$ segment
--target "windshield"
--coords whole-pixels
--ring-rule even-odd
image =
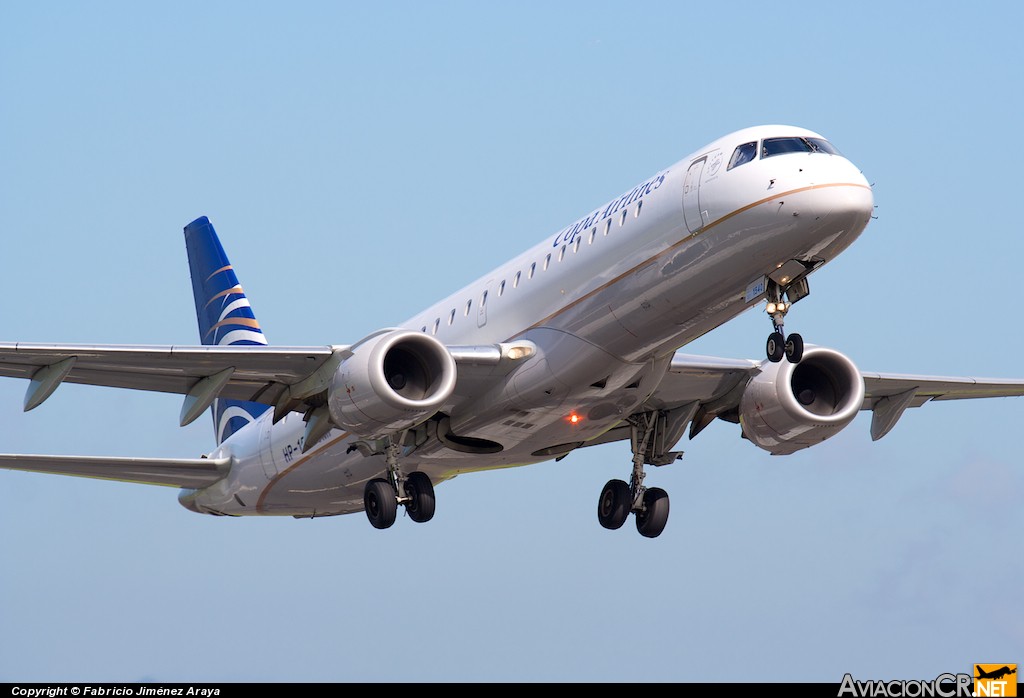
[[[782,154],[802,152],[813,153],[818,152],[833,155],[840,155],[839,151],[830,143],[824,139],[816,137],[792,137],[767,138],[763,141],[761,157],[764,158]]]

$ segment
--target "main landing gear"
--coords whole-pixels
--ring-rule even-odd
[[[772,283],[769,287],[766,311],[771,318],[774,330],[769,336],[766,343],[766,352],[768,360],[774,363],[781,361],[784,356],[790,363],[799,363],[802,358],[804,350],[804,343],[801,335],[794,333],[786,336],[784,329],[784,317],[794,303],[784,301],[782,297],[783,291],[777,284]]]
[[[396,519],[399,504],[405,507],[407,515],[414,521],[420,523],[427,522],[433,517],[435,510],[435,496],[431,480],[425,473],[417,471],[404,475],[401,470],[398,459],[400,449],[398,445],[389,441],[384,453],[387,463],[387,479],[377,478],[368,481],[364,490],[364,506],[367,517],[373,527],[380,529],[386,529],[393,525]]]
[[[624,524],[630,513],[635,513],[637,530],[643,537],[654,538],[660,535],[666,526],[669,514],[669,496],[663,489],[643,487],[645,457],[657,420],[657,415],[643,415],[639,418],[631,421],[631,446],[633,454],[633,466],[630,484],[620,480],[610,480],[601,492],[598,505],[598,518],[601,525],[608,529],[618,529]]]

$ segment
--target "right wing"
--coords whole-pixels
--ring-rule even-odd
[[[206,378],[220,376],[227,378],[209,398],[217,397],[273,403],[286,386],[301,382],[327,363],[340,347],[193,346],[69,345],[13,343],[0,343],[0,376],[30,379],[25,398],[25,410],[38,406],[64,381],[75,383],[172,393],[188,394]],[[0,468],[194,489],[204,488],[224,478],[230,466],[230,459],[193,458],[187,459],[0,454]],[[188,407],[206,407],[186,398],[182,422]]]
[[[347,346],[281,347],[258,345],[147,346],[127,345],[76,345],[0,343],[0,375],[31,380],[25,399],[25,410],[38,406],[63,382],[182,394],[187,396],[181,412],[183,425],[205,410],[215,397],[251,401],[276,406],[286,391],[300,398],[288,402],[288,409],[303,409],[303,399],[327,389],[340,361],[352,354]],[[213,484],[227,475],[231,460],[202,458],[182,459],[0,454],[0,468],[199,489]],[[526,344],[511,345],[459,346],[448,347],[459,368],[459,394],[468,397],[508,372],[517,361],[515,350],[523,350]]]
[[[0,343],[0,376],[30,379],[41,383],[49,381],[54,389],[63,381],[74,383],[172,393],[187,394],[199,380],[233,368],[232,374],[219,393],[219,397],[273,404],[281,386],[297,383],[325,364],[340,347],[219,346],[215,345],[179,346],[39,344],[19,343]],[[53,367],[52,376],[39,376],[43,370]],[[27,408],[33,393],[31,389],[26,398]]]
[[[327,389],[340,361],[352,355],[349,345],[294,347],[254,345],[213,345],[175,346],[0,343],[0,376],[30,379],[24,405],[26,411],[40,405],[63,382],[180,394],[188,396],[182,410],[181,423],[186,424],[203,412],[215,398],[233,399],[279,406],[286,391],[290,391],[287,409],[302,411],[308,406],[303,400]],[[515,362],[508,359],[508,345],[448,346],[459,369],[457,394],[471,394],[509,370]]]

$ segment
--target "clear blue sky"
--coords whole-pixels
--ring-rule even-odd
[[[786,328],[847,353],[863,370],[1021,378],[1019,143],[1024,85],[1020,3],[958,3],[920,9],[891,3],[258,3],[4,3],[0,7],[0,215],[2,219],[0,338],[6,341],[187,344],[198,341],[181,227],[203,213],[216,225],[271,343],[345,343],[402,320],[712,139],[747,125],[787,122],[823,132],[876,184],[877,217],[853,248],[812,278],[812,294],[789,315]],[[605,480],[628,475],[629,449],[620,444],[578,451],[559,463],[460,477],[439,487],[435,521],[374,531],[362,515],[313,520],[202,518],[179,507],[172,489],[0,471],[0,681],[96,680],[463,681],[839,681],[847,670],[859,678],[926,678],[981,662],[1024,662],[1022,399],[927,405],[906,415],[889,437],[872,444],[865,414],[832,441],[790,457],[772,458],[741,439],[737,426],[718,422],[684,447],[685,460],[648,475],[673,496],[669,527],[658,540],[599,528],[595,502]],[[24,382],[0,380],[0,451],[194,457],[212,447],[209,420],[177,428],[180,398],[66,385],[32,414],[21,413]],[[770,322],[752,312],[687,347],[689,352],[760,358]]]

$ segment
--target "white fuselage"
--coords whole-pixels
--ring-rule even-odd
[[[403,469],[424,471],[436,482],[464,472],[540,462],[604,433],[632,414],[656,388],[674,351],[764,299],[764,293],[748,293],[754,284],[792,259],[814,267],[829,261],[854,241],[868,223],[874,205],[870,187],[858,169],[844,157],[815,151],[758,157],[730,169],[729,164],[737,145],[782,136],[821,137],[812,132],[788,126],[766,126],[743,130],[715,141],[549,236],[529,250],[400,325],[436,336],[445,345],[484,345],[523,339],[535,343],[538,353],[482,393],[453,404],[449,415],[452,434],[502,445],[497,453],[454,450],[437,439],[428,439],[402,456]],[[357,437],[335,430],[304,455],[300,448],[305,426],[301,414],[292,413],[273,425],[269,413],[222,444],[211,456],[230,456],[234,462],[227,478],[203,491],[183,491],[181,502],[192,510],[212,513],[317,516],[361,511],[365,482],[385,472],[384,458],[349,450]]]

